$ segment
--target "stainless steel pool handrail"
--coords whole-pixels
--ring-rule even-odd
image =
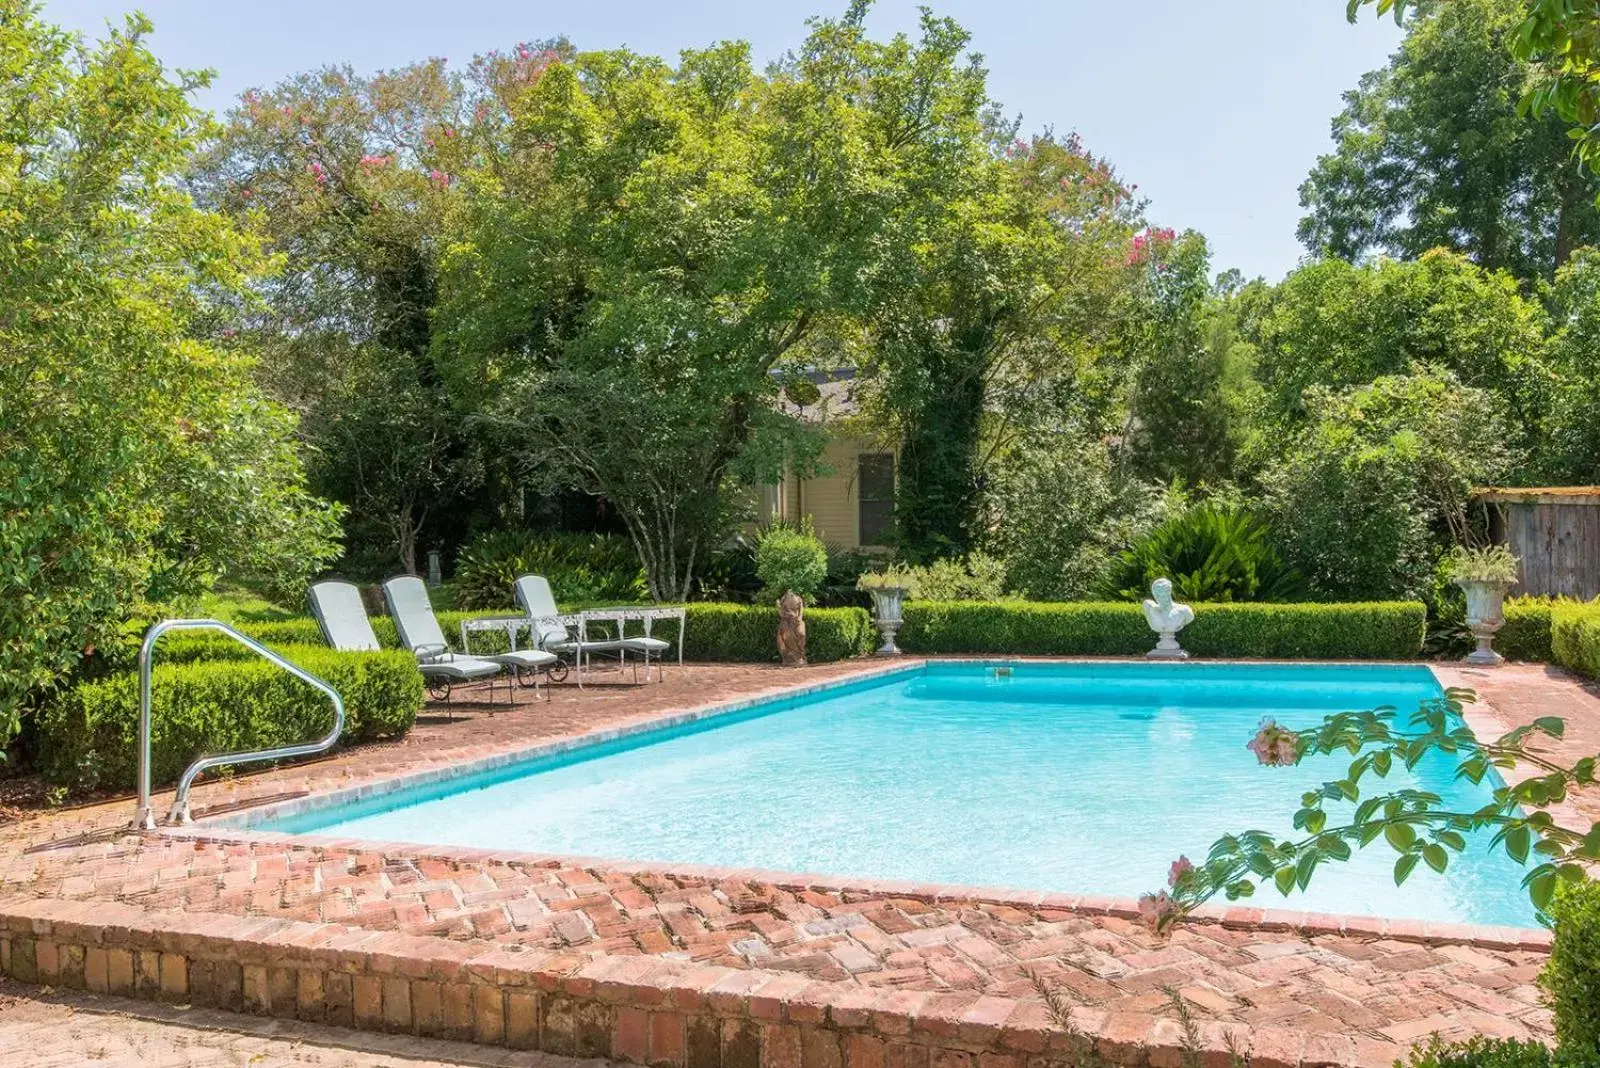
[[[154,646],[161,635],[171,630],[214,630],[223,633],[277,666],[326,694],[333,702],[335,714],[331,731],[316,741],[253,751],[202,756],[191,763],[180,778],[168,822],[174,824],[191,823],[188,796],[195,778],[203,771],[218,766],[302,756],[327,751],[338,739],[345,723],[345,708],[339,693],[325,681],[301,668],[274,651],[227,624],[213,619],[168,619],[154,624],[147,632],[138,655],[140,710],[137,741],[139,752],[138,777],[138,806],[133,826],[134,830],[151,830],[156,826],[151,798],[151,731],[152,665]]]

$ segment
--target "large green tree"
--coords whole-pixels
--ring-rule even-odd
[[[1517,282],[1507,273],[1486,271],[1463,256],[1438,249],[1410,262],[1383,260],[1360,267],[1340,260],[1323,260],[1295,270],[1251,313],[1250,338],[1256,348],[1256,372],[1266,392],[1269,418],[1294,421],[1306,415],[1305,394],[1312,387],[1349,387],[1367,384],[1382,376],[1404,374],[1416,363],[1447,369],[1466,385],[1491,390],[1504,398],[1523,445],[1531,445],[1541,421],[1549,376],[1540,359],[1544,315],[1538,303],[1521,297]]]
[[[1312,252],[1355,261],[1376,251],[1411,259],[1434,247],[1453,248],[1491,269],[1506,269],[1522,279],[1549,278],[1577,247],[1600,239],[1600,212],[1594,203],[1600,182],[1574,162],[1567,122],[1553,112],[1529,114],[1519,105],[1540,76],[1514,54],[1511,47],[1528,12],[1525,0],[1432,0],[1409,5],[1407,36],[1387,66],[1364,76],[1333,123],[1335,151],[1320,158],[1300,192],[1306,213],[1298,232]]]
[[[878,189],[866,169],[865,122],[831,89],[792,71],[768,80],[752,71],[746,45],[728,44],[684,54],[677,67],[627,52],[585,53],[554,66],[515,102],[505,151],[466,175],[463,235],[446,253],[436,351],[458,399],[478,401],[482,420],[510,447],[530,475],[601,497],[624,524],[639,550],[655,597],[685,598],[699,566],[735,516],[736,486],[775,479],[787,451],[803,462],[808,448],[798,423],[778,412],[779,371],[829,318],[861,306],[871,274]],[[823,26],[800,61],[829,47]]]
[[[982,82],[971,71],[947,91],[960,100],[965,154],[932,175],[905,217],[910,246],[893,285],[876,308],[870,331],[884,419],[900,433],[901,461],[896,506],[900,549],[914,560],[966,553],[978,545],[995,517],[982,509],[992,465],[1013,452],[1034,427],[1076,421],[1086,393],[1121,399],[1126,375],[1108,372],[1106,354],[1116,346],[1116,303],[1145,265],[1132,251],[1140,208],[1106,162],[1091,153],[1075,137],[994,140],[995,126],[983,124]]]
[[[1306,420],[1287,439],[1278,458],[1262,473],[1266,499],[1289,557],[1319,596],[1331,599],[1370,600],[1433,597],[1436,564],[1444,548],[1467,538],[1467,503],[1473,487],[1500,482],[1519,461],[1508,441],[1503,401],[1490,391],[1468,387],[1447,371],[1417,365],[1407,374],[1385,375],[1368,384],[1343,389],[1316,387],[1306,392]]]
[[[283,269],[259,283],[254,311],[243,319],[243,337],[261,357],[260,376],[272,393],[299,413],[316,489],[348,505],[351,530],[366,567],[417,569],[419,545],[458,533],[462,512],[479,504],[476,492],[485,479],[461,412],[453,409],[430,350],[439,256],[450,231],[458,172],[500,151],[511,104],[565,49],[559,42],[479,57],[457,74],[437,59],[365,77],[337,66],[295,76],[272,89],[247,91],[194,165],[192,182],[204,200],[263,232]]]
[[[45,24],[31,2],[0,0],[0,351],[0,743],[11,736],[27,696],[52,685],[97,646],[109,644],[148,602],[191,598],[224,571],[292,589],[336,554],[336,521],[324,504],[308,496],[293,442],[293,418],[254,389],[250,361],[219,332],[252,275],[266,266],[257,242],[216,214],[200,210],[174,182],[206,121],[187,100],[203,76],[166,73],[142,43],[150,24],[137,16],[93,46]]]

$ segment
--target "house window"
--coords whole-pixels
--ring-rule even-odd
[[[895,484],[895,456],[891,453],[873,453],[859,455],[858,495],[859,499],[858,540],[859,545],[881,545],[886,543],[893,527],[893,503]]]

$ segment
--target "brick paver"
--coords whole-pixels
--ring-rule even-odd
[[[764,997],[783,995],[782,976],[794,976],[794,993],[814,981],[864,989],[896,989],[970,999],[980,1015],[984,997],[1032,998],[1037,976],[1097,1021],[1103,1041],[1114,1040],[1118,1020],[1174,1015],[1174,994],[1207,1026],[1233,1028],[1263,1056],[1280,1032],[1310,1050],[1317,1035],[1360,1039],[1363,1063],[1380,1063],[1429,1033],[1549,1036],[1549,1019],[1534,981],[1544,961],[1538,950],[1461,944],[1457,932],[1397,920],[1384,932],[1304,934],[1298,917],[1238,911],[1235,924],[1191,923],[1164,940],[1151,935],[1107,900],[996,900],[932,887],[925,893],[848,889],[747,873],[666,872],[638,866],[407,847],[311,846],[290,842],[219,842],[119,835],[131,807],[125,803],[46,816],[0,829],[0,899],[113,900],[151,910],[276,917],[482,944],[518,944],[559,954],[574,970],[601,957],[654,957],[761,973]],[[465,759],[507,747],[860,668],[836,665],[792,673],[763,668],[691,667],[672,673],[664,686],[564,689],[554,702],[449,724],[425,723],[403,743],[200,789],[196,805],[215,805],[353,783]],[[1477,712],[1519,722],[1535,714],[1564,714],[1573,728],[1558,748],[1568,755],[1600,749],[1600,699],[1563,674],[1518,665],[1471,680],[1494,707]],[[103,839],[23,852],[69,834],[98,833]]]
[[[47,992],[0,980],[0,1064],[45,1068],[79,1068],[87,1063],[108,1068],[477,1068],[607,1068],[609,1062],[566,1058],[541,1053],[498,1050],[458,1042],[380,1035],[294,1021],[259,1020],[232,1013],[62,991]]]

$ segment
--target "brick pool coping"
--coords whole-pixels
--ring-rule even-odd
[[[1179,1021],[1151,1012],[1073,1008],[1072,1033],[1056,1025],[1037,998],[856,986],[783,971],[735,968],[648,956],[601,956],[586,960],[568,951],[479,943],[333,923],[149,909],[114,902],[41,899],[0,904],[0,970],[19,979],[361,1027],[685,1068],[1055,1068],[1091,1049],[1114,1063],[1176,1068],[1194,1055],[1220,1068],[1242,1047],[1260,1068],[1294,1065],[1389,1065],[1401,1047],[1368,1035],[1202,1020],[1187,1038]],[[619,873],[764,883],[784,889],[945,903],[976,903],[1127,920],[1137,915],[1136,901],[1092,895],[1052,894],[702,866],[652,864],[252,831],[249,823],[410,785],[432,783],[617,738],[742,711],[759,704],[923,668],[919,659],[880,664],[819,683],[771,691],[531,744],[506,745],[472,759],[155,832],[158,838],[248,848],[290,844],[328,853],[386,854],[458,864],[493,863],[552,869],[579,865]],[[1193,924],[1245,931],[1544,953],[1550,944],[1548,931],[1210,905],[1198,911]],[[1473,728],[1492,734],[1506,725],[1482,702],[1468,711]],[[1030,658],[959,658],[985,664]]]
[[[153,833],[208,843],[290,843],[333,851],[407,854],[418,858],[460,863],[485,861],[523,864],[530,867],[576,866],[622,873],[761,882],[785,889],[891,896],[928,902],[961,901],[1139,919],[1138,900],[1108,895],[1037,892],[990,886],[857,878],[745,867],[635,861],[618,858],[484,849],[252,830],[251,826],[417,787],[434,785],[614,741],[745,712],[776,701],[820,694],[868,681],[915,674],[931,663],[970,663],[1003,666],[1014,663],[1145,663],[1121,658],[944,657],[899,659],[814,683],[696,707],[526,745],[514,745],[458,763],[368,781],[352,786],[249,807],[214,817],[201,816],[191,827],[161,827]],[[1190,913],[1190,922],[1217,922],[1229,927],[1302,934],[1382,938],[1427,944],[1450,943],[1496,949],[1549,950],[1552,932],[1541,928],[1452,923],[1229,905],[1205,905]],[[1467,705],[1463,715],[1474,731],[1488,737],[1508,729],[1487,701]],[[1459,685],[1459,676],[1450,666],[1424,664],[1443,687]],[[1183,666],[1304,664],[1299,661],[1241,661],[1207,660]],[[1340,661],[1343,666],[1395,666],[1389,662]]]

